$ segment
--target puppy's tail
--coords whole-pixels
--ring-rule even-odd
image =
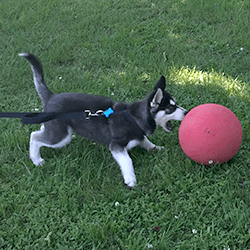
[[[32,71],[33,73],[34,82],[36,90],[43,103],[43,108],[47,101],[53,94],[48,88],[45,83],[44,80],[43,73],[43,69],[41,64],[37,58],[33,55],[28,53],[20,53],[19,56],[24,57],[30,62]]]

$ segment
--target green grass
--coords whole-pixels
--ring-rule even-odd
[[[28,156],[29,134],[40,127],[36,125],[23,126],[19,120],[0,119],[0,249],[158,249],[250,249],[250,112],[250,73],[249,69],[250,55],[250,1],[191,0],[153,1],[146,0],[124,1],[49,0],[45,1],[31,0],[7,0],[0,3],[1,12],[0,19],[0,112],[29,112],[41,107],[41,103],[35,92],[30,67],[25,60],[16,55],[21,52],[31,52],[38,56],[43,63],[47,85],[55,93],[68,91],[83,92],[108,96],[120,101],[134,101],[142,98],[149,92],[162,74],[166,76],[169,90],[184,108],[190,109],[200,104],[211,102],[227,106],[237,115],[242,125],[244,135],[242,145],[236,156],[227,163],[208,167],[197,164],[186,157],[178,142],[178,130],[179,122],[175,122],[176,128],[172,134],[166,134],[160,127],[150,139],[156,144],[165,146],[164,150],[149,154],[138,147],[131,151],[138,183],[132,191],[126,189],[119,168],[110,154],[108,148],[77,136],[73,139],[71,144],[61,149],[42,149],[42,155],[47,163],[42,167],[34,167]]]

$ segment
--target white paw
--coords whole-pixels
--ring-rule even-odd
[[[156,147],[152,148],[153,153],[154,151],[164,149],[164,146],[154,146]]]
[[[124,181],[128,188],[132,189],[136,184],[136,178],[133,174],[133,176],[131,175],[127,175],[129,176],[124,176]]]
[[[38,166],[42,166],[44,163],[44,159],[40,158],[35,158],[37,159],[31,159],[34,165]]]

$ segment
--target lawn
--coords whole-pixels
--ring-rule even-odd
[[[175,122],[175,131],[167,134],[160,128],[149,138],[154,144],[165,146],[164,150],[149,153],[137,147],[130,152],[134,165],[138,183],[132,191],[124,186],[122,176],[107,147],[77,136],[63,149],[42,148],[41,153],[46,162],[42,167],[35,167],[29,158],[29,134],[38,129],[40,125],[23,125],[19,119],[0,119],[0,249],[56,249],[61,250],[84,249],[210,249],[250,249],[250,66],[250,0],[165,0],[161,1],[139,0],[98,0],[50,0],[46,1],[32,0],[8,0],[0,2],[0,112],[23,112],[42,111],[41,102],[35,91],[31,71],[27,61],[17,55],[22,52],[31,52],[40,58],[44,68],[46,84],[54,92],[78,92],[105,95],[117,101],[130,102],[145,98],[161,75],[166,75],[167,89],[178,101],[179,105],[189,110],[200,104],[215,103],[226,106],[237,115],[243,127],[243,141],[239,152],[228,162],[220,165],[206,166],[195,163],[184,154],[178,142],[178,128],[181,122]]]

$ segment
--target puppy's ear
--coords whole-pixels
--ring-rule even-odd
[[[156,110],[159,106],[163,98],[163,92],[161,88],[158,88],[153,98],[150,103],[150,107],[152,108],[152,111]]]
[[[157,83],[156,84],[154,88],[157,89],[161,88],[159,89],[164,90],[166,86],[166,81],[164,76],[161,76],[161,77]]]

